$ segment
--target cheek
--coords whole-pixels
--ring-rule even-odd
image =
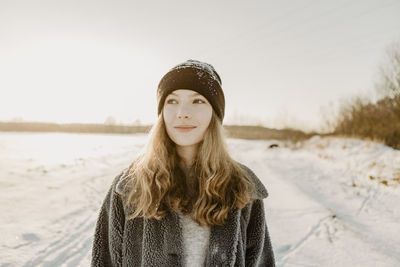
[[[210,105],[207,112],[205,112],[207,120],[210,121],[211,121],[212,115],[213,110],[211,106]]]
[[[212,116],[212,109],[208,109],[201,113],[201,117],[200,118],[204,127],[208,127],[209,124],[211,120]]]
[[[170,125],[171,121],[171,116],[169,112],[164,109],[163,112],[163,116],[165,125],[168,127]]]
[[[170,108],[167,106],[166,105],[163,109],[163,114],[164,118],[170,120],[170,118],[171,118],[173,114],[171,113],[173,113],[171,109],[172,108]]]

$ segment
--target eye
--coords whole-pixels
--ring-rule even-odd
[[[201,103],[206,103],[204,100],[200,99],[195,99],[194,102],[199,101],[201,101]]]
[[[166,103],[169,104],[172,102],[170,101],[175,101],[175,99],[168,99]]]

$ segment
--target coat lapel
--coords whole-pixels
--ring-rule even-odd
[[[206,258],[206,266],[234,266],[236,258],[236,251],[239,237],[240,227],[240,212],[238,209],[234,209],[229,213],[225,226],[220,226],[214,225],[211,227],[210,240],[207,257]]]
[[[173,212],[169,212],[165,218],[164,222],[165,230],[163,243],[164,241],[164,247],[167,254],[174,254],[179,255],[182,250],[183,246],[182,233],[182,227],[177,213]]]
[[[143,257],[141,266],[183,266],[182,239],[182,232],[179,220],[178,215],[173,212],[168,212],[166,216],[160,220],[144,218],[143,239]]]

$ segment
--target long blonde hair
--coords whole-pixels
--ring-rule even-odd
[[[132,219],[136,217],[154,218],[158,220],[166,216],[168,210],[173,210],[191,214],[192,218],[200,225],[223,225],[230,210],[236,208],[240,209],[250,202],[249,191],[255,191],[255,187],[247,173],[238,163],[230,157],[224,138],[225,134],[221,123],[213,110],[212,118],[203,139],[199,144],[192,170],[195,175],[191,179],[196,179],[195,186],[195,197],[187,197],[186,180],[185,175],[179,167],[181,160],[177,153],[175,144],[169,137],[166,130],[162,112],[150,132],[150,137],[144,151],[128,168],[126,185],[127,193],[126,203],[132,212],[127,218]]]

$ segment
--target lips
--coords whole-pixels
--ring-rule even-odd
[[[185,132],[193,130],[195,127],[196,129],[196,126],[184,125],[180,126],[177,126],[173,127],[180,131],[183,132]]]
[[[177,126],[174,128],[186,129],[195,128],[195,126]]]

